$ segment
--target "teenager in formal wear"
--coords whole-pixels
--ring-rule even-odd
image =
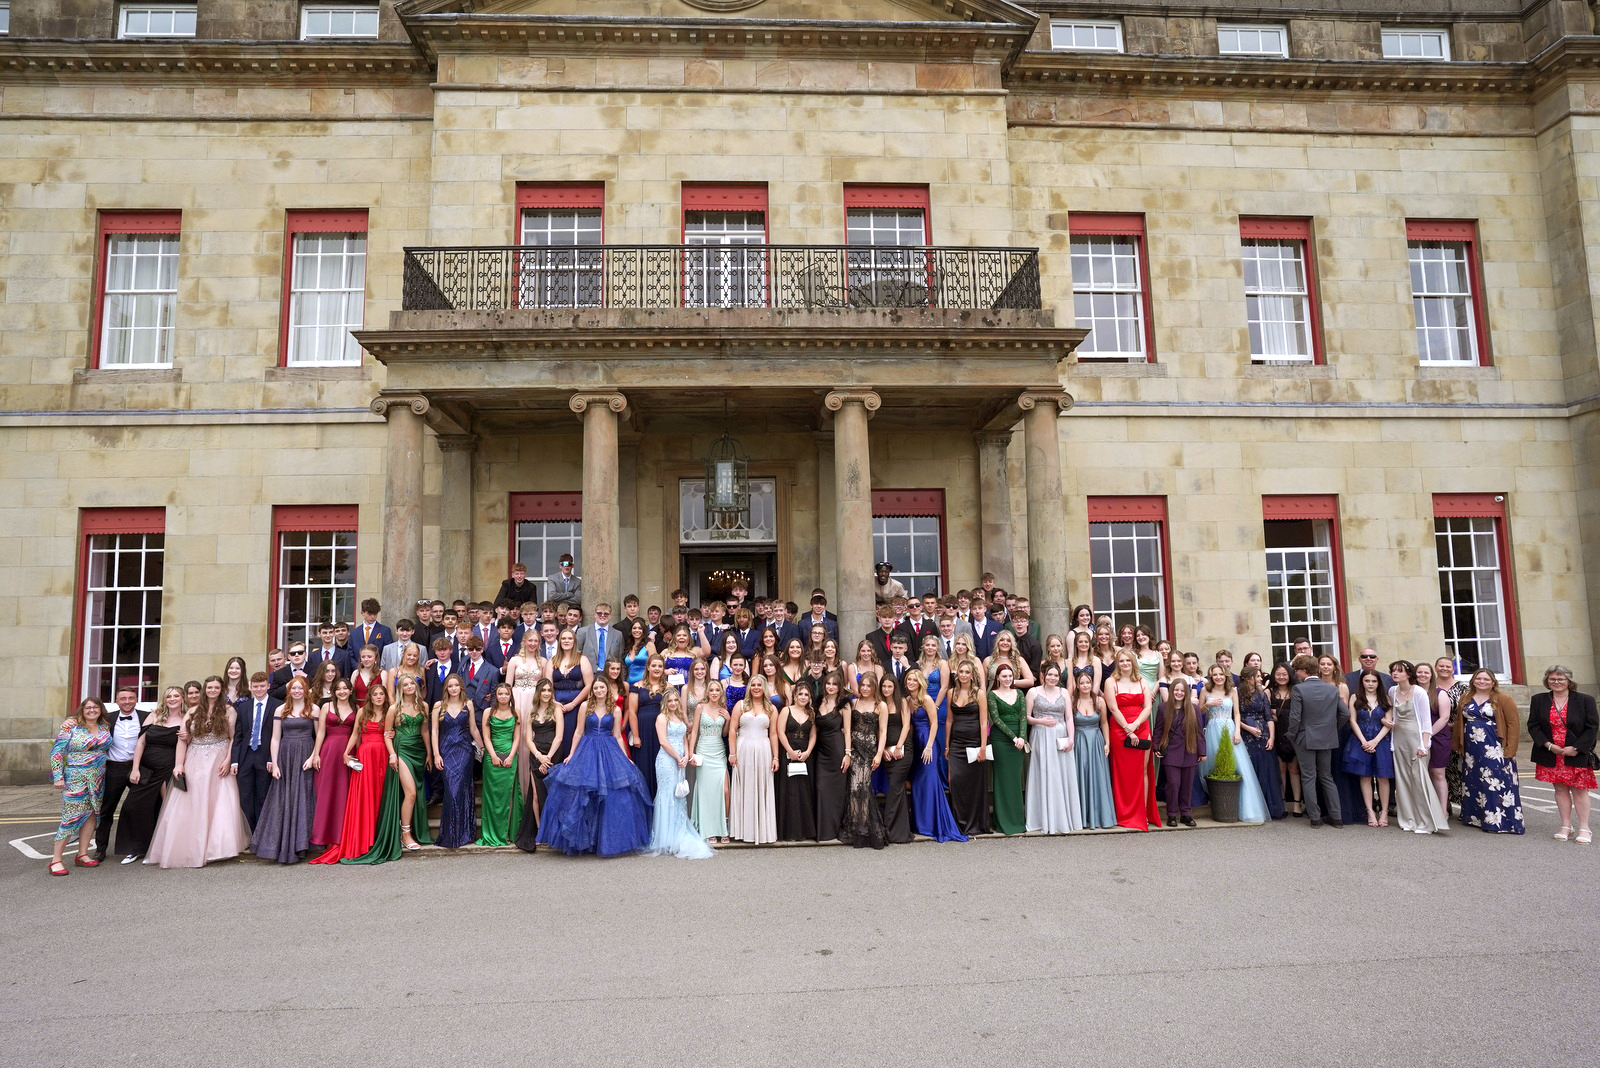
[[[227,659],[221,676],[224,684],[223,699],[231,705],[249,693],[249,678],[251,674],[243,657],[234,656]]]
[[[1426,687],[1419,684],[1419,676],[1431,677],[1431,669],[1422,671],[1428,665],[1415,665],[1408,661],[1396,661],[1388,668],[1397,685],[1389,694],[1393,719],[1393,752],[1397,821],[1402,829],[1421,834],[1436,833],[1447,829],[1447,819],[1428,773],[1428,763],[1431,753],[1431,731],[1433,723],[1433,703]]]
[[[1071,707],[1075,733],[1074,749],[1078,782],[1078,791],[1084,827],[1094,829],[1107,828],[1117,825],[1109,763],[1110,735],[1105,700],[1096,685],[1097,667],[1086,666],[1076,669],[1073,677]]]
[[[465,682],[459,674],[453,674],[444,681],[444,697],[433,707],[430,725],[431,747],[443,778],[441,817],[437,844],[447,849],[457,849],[472,842],[476,836],[472,766],[476,755],[484,749],[475,708],[466,693]]]
[[[421,647],[414,643],[408,642],[401,649],[399,662],[392,667],[380,673],[385,688],[393,694],[398,694],[401,677],[414,676],[425,688],[425,673],[423,664]]]
[[[901,696],[902,681],[916,669],[908,667],[898,680],[887,672],[878,678],[876,686],[877,710],[884,722],[884,746],[880,767],[884,773],[884,805],[883,820],[886,839],[889,843],[902,844],[912,841],[912,833],[907,790],[912,767],[917,756],[911,745],[911,716]]]
[[[1103,687],[1106,706],[1112,724],[1109,755],[1114,801],[1120,826],[1143,831],[1161,823],[1155,797],[1154,768],[1151,750],[1151,726],[1155,689],[1138,674],[1134,653],[1127,648],[1115,653],[1112,674]]]
[[[952,680],[947,699],[950,722],[947,735],[946,754],[949,771],[949,795],[952,814],[960,831],[969,836],[988,833],[990,829],[988,775],[989,726],[987,701],[982,684],[982,667],[963,645],[964,636],[956,641],[956,659],[951,661]]]
[[[739,639],[737,633],[730,629],[721,632],[714,643],[715,653],[712,662],[712,677],[725,681],[729,677],[733,658],[743,656],[739,646]]]
[[[131,686],[118,687],[115,696],[116,712],[109,714],[108,728],[111,732],[111,742],[106,754],[104,780],[94,834],[94,844],[89,857],[97,862],[105,860],[111,841],[111,829],[117,808],[131,785],[130,777],[145,715],[137,706],[138,689]]]
[[[1372,667],[1357,671],[1357,690],[1350,704],[1350,738],[1344,745],[1343,765],[1346,772],[1358,777],[1361,785],[1361,799],[1366,807],[1368,827],[1386,827],[1394,770],[1391,705],[1380,674]]]
[[[1167,698],[1160,705],[1153,734],[1156,751],[1161,760],[1165,779],[1166,825],[1171,828],[1181,823],[1188,828],[1196,825],[1192,812],[1197,767],[1208,755],[1208,731],[1201,729],[1193,690],[1187,678],[1180,676],[1170,680]]]
[[[781,655],[777,661],[777,682],[779,693],[785,703],[790,701],[794,687],[807,677],[807,662],[805,644],[800,638],[790,638],[785,644]]]
[[[1237,703],[1236,716],[1257,784],[1261,791],[1269,817],[1275,821],[1287,815],[1282,794],[1281,774],[1275,752],[1275,727],[1270,705],[1260,669],[1247,656],[1241,671],[1236,693]]]
[[[549,669],[554,688],[554,698],[562,714],[563,726],[561,739],[555,759],[557,763],[565,760],[576,737],[576,726],[581,716],[579,711],[592,690],[595,674],[592,662],[577,650],[577,635],[569,628],[559,631],[556,640],[556,656],[549,661]]]
[[[350,770],[340,838],[319,855],[311,859],[311,864],[332,864],[346,858],[360,858],[374,846],[386,784],[398,760],[392,741],[389,693],[379,679],[367,685],[366,699],[359,708],[341,760]]]
[[[235,857],[248,846],[249,832],[240,803],[237,783],[231,773],[231,745],[236,726],[236,712],[220,700],[195,707],[187,714],[175,756],[174,781],[176,788],[165,801],[144,862],[164,867],[203,867],[207,862]]]
[[[646,783],[647,792],[653,799],[656,787],[655,776],[656,756],[659,746],[659,737],[655,722],[660,713],[662,699],[667,690],[665,659],[660,653],[648,652],[638,683],[627,685],[625,705],[628,735],[634,761]]]
[[[636,618],[630,621],[626,621],[623,628],[623,647],[621,651],[621,657],[626,667],[626,684],[632,686],[643,680],[645,670],[649,657],[657,651],[651,639],[649,626],[643,618]]]
[[[843,705],[850,698],[844,687],[844,676],[836,669],[825,671],[817,685],[816,711],[817,737],[812,764],[816,780],[814,786],[817,810],[816,827],[819,840],[826,842],[840,839],[843,835],[849,796],[849,765]]]
[[[1552,785],[1562,826],[1555,836],[1557,841],[1567,841],[1577,825],[1576,842],[1587,845],[1592,843],[1589,792],[1596,789],[1596,742],[1599,723],[1594,697],[1576,690],[1572,669],[1554,664],[1543,673],[1544,693],[1532,695],[1528,723],[1536,780]]]
[[[730,718],[721,680],[711,679],[705,683],[703,697],[694,702],[689,742],[695,770],[691,808],[691,821],[702,838],[724,843],[728,840],[728,727]],[[696,673],[704,660],[697,660]]]
[[[987,695],[988,710],[994,761],[992,783],[994,810],[994,829],[1001,834],[1021,834],[1027,830],[1023,785],[1028,749],[1025,722],[1025,696],[1017,687],[1018,669],[1007,659],[995,660],[991,676],[992,686]],[[1001,656],[1000,643],[1007,635],[1003,631],[996,643],[996,657]]]
[[[676,626],[672,632],[668,646],[663,653],[667,684],[681,692],[688,683],[692,667],[697,659],[703,658],[701,648],[694,642],[690,629],[686,626]],[[691,710],[685,702],[686,715]]]
[[[52,785],[61,792],[62,813],[54,841],[53,855],[49,868],[51,876],[64,876],[69,873],[64,861],[65,843],[75,836],[78,841],[77,866],[96,867],[101,862],[91,856],[93,836],[103,793],[106,757],[112,742],[112,730],[108,727],[104,705],[93,697],[82,700],[74,713],[61,724],[51,750],[50,763]]]
[[[947,706],[929,684],[929,675],[920,662],[902,678],[902,703],[911,720],[912,730],[906,745],[910,770],[910,818],[914,833],[942,842],[967,840],[952,815],[939,765],[946,745],[947,728],[944,722]],[[924,650],[933,653],[934,678],[948,677],[949,666],[937,658],[938,636],[930,635],[924,638]]]
[[[523,739],[526,750],[524,763],[530,766],[530,784],[524,795],[523,811],[514,844],[528,853],[536,850],[539,821],[548,791],[547,778],[560,745],[563,718],[555,701],[553,682],[547,677],[539,679],[534,688],[532,706],[523,720]]]
[[[918,700],[912,708],[912,715],[915,752],[920,753],[932,747],[934,769],[942,791],[948,787],[948,766],[945,760],[947,721],[945,693],[950,677],[949,662],[943,657],[943,638],[935,633],[921,638],[919,655],[915,665],[922,678],[928,699],[938,712],[930,717]],[[912,771],[914,796],[922,762],[920,758]],[[913,803],[913,818],[915,823],[917,814]]]
[[[1093,630],[1075,630],[1071,634],[1071,651],[1064,677],[1070,676],[1074,681],[1071,688],[1076,691],[1076,680],[1081,672],[1087,671],[1090,677],[1092,690],[1097,695],[1101,693],[1105,679],[1101,676],[1101,667],[1100,662],[1093,652]]]
[[[382,684],[381,672],[378,667],[379,651],[375,646],[362,646],[356,654],[356,665],[351,674],[353,697],[358,706],[365,705],[367,688],[376,683]]]
[[[307,679],[307,691],[314,706],[320,707],[333,699],[333,687],[341,676],[338,663],[330,660],[323,663]],[[271,691],[269,675],[269,696]],[[248,698],[248,686],[245,694]]]
[[[254,829],[272,779],[269,769],[271,737],[280,702],[270,698],[268,678],[251,679],[250,695],[234,707],[238,728],[233,739],[231,757],[231,774],[237,779],[241,803],[248,824]],[[224,703],[221,677],[212,676],[204,681],[205,702]]]
[[[1226,735],[1234,748],[1236,768],[1239,776],[1238,805],[1240,822],[1252,824],[1265,823],[1269,816],[1263,792],[1257,781],[1254,766],[1246,753],[1236,689],[1230,672],[1221,663],[1213,663],[1206,673],[1206,679],[1195,699],[1204,716],[1205,746],[1195,776],[1195,802],[1206,796],[1203,779],[1211,774],[1222,747],[1222,738]]]
[[[604,857],[637,852],[649,846],[652,800],[646,791],[644,780],[628,756],[629,751],[610,685],[603,677],[593,682],[567,759],[551,769],[548,778],[549,791],[541,820],[538,843],[572,855],[591,852]]]
[[[480,829],[475,846],[497,847],[511,844],[516,839],[523,807],[516,768],[522,747],[522,720],[513,704],[513,688],[508,682],[501,682],[494,689],[491,704],[480,713],[480,736],[483,741]]]
[[[749,680],[747,668],[748,663],[744,655],[736,651],[732,653],[721,677],[725,703],[731,713],[734,706],[744,699]],[[733,740],[730,733],[730,742]]]
[[[1115,655],[1116,649],[1113,631],[1109,624],[1097,625],[1094,633],[1093,654],[1099,666],[1100,682],[1102,689],[1107,681],[1115,674]]]
[[[1027,663],[1022,657],[1018,649],[1015,636],[1009,630],[1002,630],[995,637],[990,655],[985,661],[986,678],[994,685],[998,668],[1002,665],[1007,665],[1013,668],[1013,688],[1020,691],[1031,688],[1035,684],[1035,679]]]
[[[846,744],[845,756],[849,764],[849,790],[845,826],[840,837],[858,848],[868,847],[880,850],[886,843],[882,814],[871,786],[872,773],[880,766],[885,746],[886,722],[878,707],[877,686],[879,673],[869,670],[860,674],[856,681],[853,698],[842,706]]]
[[[730,778],[729,829],[732,838],[756,844],[770,843],[776,840],[774,780],[777,764],[776,748],[773,737],[776,716],[768,697],[766,680],[758,675],[750,678],[743,698],[731,709],[731,731],[735,732],[728,761],[732,769]]]
[[[1081,801],[1079,795],[1075,747],[1076,736],[1075,721],[1069,710],[1069,695],[1061,686],[1061,667],[1059,662],[1047,659],[1040,664],[1040,684],[1027,692],[1025,714],[1031,752],[1028,767],[1025,812],[1027,831],[1051,834],[1069,833],[1083,828]]]
[[[779,841],[804,841],[817,839],[814,762],[817,728],[812,688],[802,682],[789,688],[789,698],[779,712],[775,733],[780,759],[776,783],[777,833]],[[791,640],[791,645],[798,646],[798,640]]]
[[[183,696],[180,687],[167,687],[157,708],[146,717],[136,747],[129,778],[132,786],[118,825],[116,845],[124,864],[134,862],[145,853],[158,821],[159,812],[170,788],[179,737],[183,727]]]
[[[1275,747],[1282,779],[1282,790],[1287,814],[1292,817],[1303,817],[1305,813],[1297,754],[1286,726],[1293,687],[1293,678],[1290,664],[1280,661],[1274,665],[1268,680],[1267,692],[1269,707],[1275,723]]]
[[[271,729],[268,769],[271,781],[251,839],[250,851],[259,858],[285,864],[296,863],[310,846],[314,810],[313,789],[317,709],[310,698],[307,679],[291,679],[286,687],[284,703],[276,707]],[[267,675],[257,673],[264,692]]]
[[[1133,647],[1136,658],[1136,665],[1141,676],[1148,682],[1154,683],[1164,662],[1164,658],[1157,648],[1154,632],[1146,624],[1139,624],[1133,628]]]
[[[350,680],[341,678],[335,682],[333,698],[319,709],[314,743],[313,766],[316,770],[314,781],[315,802],[312,835],[312,844],[327,846],[339,841],[342,829],[346,794],[350,771],[341,758],[351,737],[358,708],[353,699],[353,691]]]
[[[654,723],[657,740],[655,778],[657,783],[652,816],[652,831],[648,847],[649,853],[688,859],[706,859],[713,855],[713,850],[691,822],[688,813],[688,787],[686,773],[690,758],[689,739],[690,731],[682,697],[676,689],[669,687],[661,699],[660,712]]]

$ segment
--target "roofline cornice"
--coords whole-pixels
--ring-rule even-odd
[[[431,65],[411,44],[383,42],[261,42],[182,40],[101,41],[0,38],[0,80],[85,81],[109,76],[147,78],[166,84],[199,82],[219,75],[246,82],[340,84],[353,80],[425,84],[431,80]]]

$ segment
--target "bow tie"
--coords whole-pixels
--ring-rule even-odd
[[[118,717],[119,721],[124,720],[128,720],[136,718],[133,713],[121,713]]]

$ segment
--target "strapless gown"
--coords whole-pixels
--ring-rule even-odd
[[[537,843],[574,855],[586,853],[608,856],[637,852],[649,846],[651,828],[651,801],[637,768],[623,754],[612,733],[616,719],[610,713],[602,717],[588,713],[584,733],[567,762],[553,767],[546,779],[548,790]]]

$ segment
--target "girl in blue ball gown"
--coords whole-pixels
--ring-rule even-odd
[[[602,677],[592,682],[585,712],[577,725],[570,756],[546,776],[548,791],[537,843],[574,855],[586,852],[609,857],[644,850],[650,841],[652,803],[643,778],[630,759],[610,682]]]

